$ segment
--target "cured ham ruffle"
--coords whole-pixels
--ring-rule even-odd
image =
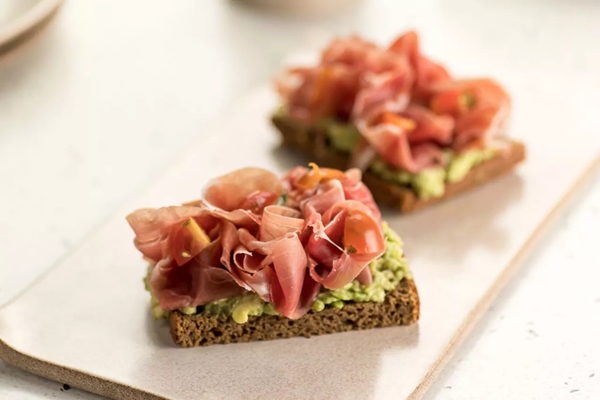
[[[370,191],[362,181],[362,172],[357,169],[351,169],[345,172],[328,168],[320,168],[312,162],[310,170],[300,166],[293,169],[284,176],[283,183],[286,190],[288,205],[302,209],[305,203],[310,199],[312,205],[318,207],[317,211],[324,213],[335,201],[348,200],[356,200],[366,205],[375,219],[381,223],[381,216],[380,211]],[[321,195],[326,191],[330,191],[331,195],[325,196]],[[317,206],[318,199],[326,203]]]
[[[287,71],[277,81],[277,87],[290,116],[309,123],[314,123],[325,117],[332,117],[351,122],[360,130],[363,139],[352,156],[352,160],[362,160],[356,166],[364,169],[376,153],[392,167],[415,173],[432,166],[442,165],[447,161],[442,150],[447,148],[459,152],[472,147],[487,147],[501,131],[510,112],[510,98],[500,85],[488,79],[454,80],[443,66],[421,54],[418,35],[412,30],[399,37],[386,49],[354,36],[335,39],[323,51],[318,65],[312,67],[294,68]]]
[[[455,120],[455,138],[452,144],[453,148],[459,151],[469,147],[485,147],[501,133],[508,119],[511,109],[511,102],[509,96],[500,84],[491,79],[472,79],[470,80],[459,80],[440,83],[433,85],[429,88],[428,97],[431,109],[438,113],[452,116]]]
[[[449,74],[443,66],[427,58],[421,53],[420,48],[418,34],[414,31],[409,31],[396,39],[389,48],[389,51],[403,56],[409,61],[414,75],[414,83],[411,91],[414,99],[418,100],[423,99],[430,85],[441,82],[445,82],[451,79]]]
[[[169,310],[198,306],[211,301],[238,296],[248,291],[256,292],[265,302],[270,302],[278,313],[290,318],[299,318],[307,312],[322,288],[339,289],[356,279],[365,284],[372,282],[368,264],[384,252],[384,244],[380,213],[358,170],[338,171],[312,165],[310,169],[297,167],[281,178],[259,168],[241,169],[213,180],[204,191],[204,199],[181,206],[139,210],[126,217],[135,234],[134,245],[153,264],[149,277],[149,285],[162,309]]]
[[[283,191],[283,186],[277,176],[271,172],[260,168],[244,168],[217,178],[209,182],[204,192],[204,197],[207,202],[226,211],[238,209],[247,209],[255,212],[259,212],[267,206],[275,203],[281,195]]]

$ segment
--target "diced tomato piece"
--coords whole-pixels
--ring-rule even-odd
[[[178,227],[176,227],[172,233],[171,240],[171,248],[173,257],[178,265],[181,266],[200,253],[211,241],[207,234],[193,218],[189,218]]]
[[[461,90],[451,90],[439,93],[432,98],[430,102],[430,108],[435,112],[439,114],[447,114],[456,117],[462,115],[473,108],[474,99],[472,95]]]
[[[336,169],[326,168],[319,168],[317,164],[311,162],[309,165],[311,169],[294,182],[296,187],[302,190],[309,190],[314,188],[323,181],[334,179],[345,179],[345,174],[341,171]]]
[[[401,116],[390,112],[385,112],[382,116],[382,123],[387,123],[392,124],[406,130],[413,130],[416,128],[416,124],[414,120],[407,118]]]

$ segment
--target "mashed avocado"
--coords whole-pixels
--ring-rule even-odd
[[[323,290],[312,305],[312,309],[318,312],[323,310],[327,307],[342,308],[346,302],[383,302],[387,293],[393,291],[403,278],[413,278],[402,250],[403,243],[398,235],[389,227],[387,223],[383,221],[383,228],[386,245],[385,251],[383,255],[369,264],[372,275],[372,285],[364,286],[355,281],[338,290]],[[271,304],[263,301],[254,293],[249,292],[238,297],[211,302],[197,308],[187,308],[179,310],[186,314],[192,314],[217,315],[222,314],[230,316],[237,323],[246,323],[249,316],[272,315],[277,315]],[[151,301],[153,313],[156,319],[166,317],[169,313],[159,308],[157,299],[152,295]]]
[[[202,313],[209,315],[214,315],[223,314],[231,316],[234,321],[238,323],[243,323],[247,322],[249,316],[257,316],[265,314],[272,315],[276,315],[275,311],[270,303],[266,303],[256,294],[252,292],[248,292],[241,296],[216,301],[205,304],[203,307]]]
[[[319,126],[326,134],[331,143],[332,146],[337,150],[344,153],[350,153],[357,142],[360,134],[358,130],[351,124],[341,122],[335,119],[328,118],[320,121]]]
[[[493,149],[472,149],[458,156],[452,158],[447,168],[446,180],[449,182],[457,182],[463,179],[472,168],[493,157],[495,153]]]
[[[444,196],[446,182],[457,182],[463,179],[472,168],[493,157],[495,153],[493,149],[472,149],[460,155],[456,155],[448,151],[448,163],[446,167],[429,168],[415,174],[400,170],[394,169],[380,159],[376,159],[370,166],[371,172],[386,180],[405,186],[411,187],[421,199],[426,199]]]
[[[421,199],[426,199],[434,197],[440,197],[445,193],[446,169],[442,167],[430,168],[424,170],[417,174],[411,173],[405,171],[393,169],[380,159],[376,159],[370,166],[370,170],[383,179],[405,186],[413,188]]]

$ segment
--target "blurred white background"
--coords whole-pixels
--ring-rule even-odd
[[[547,82],[549,95],[568,96],[576,105],[574,114],[547,116],[577,129],[584,127],[600,132],[598,117],[600,98],[600,1],[584,0],[401,1],[397,0],[352,1],[333,12],[293,14],[248,6],[242,1],[77,1],[67,1],[54,22],[34,41],[0,60],[0,261],[0,305],[15,296],[105,220],[114,208],[153,180],[215,117],[226,115],[230,104],[254,86],[270,80],[287,53],[316,44],[322,35],[360,33],[378,41],[388,41],[406,28],[416,28],[422,36],[425,53],[447,64],[452,72],[495,76],[509,86],[527,84],[523,77]],[[600,260],[597,255],[600,214],[600,183],[597,178],[578,202],[574,203],[483,319],[429,392],[427,399],[600,399],[600,357],[597,339],[600,334]],[[61,391],[62,385],[26,374],[0,362],[0,398],[21,399],[69,398],[91,399],[96,397],[77,390]],[[506,66],[527,72],[517,79],[505,74]],[[516,101],[516,114],[536,106]],[[566,146],[599,145],[568,142],[569,131],[563,132]],[[13,17],[3,12],[0,21],[3,25]]]

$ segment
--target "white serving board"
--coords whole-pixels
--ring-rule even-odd
[[[387,212],[384,216],[403,237],[422,301],[421,320],[417,325],[314,337],[185,349],[173,346],[165,325],[152,320],[149,309],[149,299],[141,284],[146,266],[132,243],[133,235],[123,217],[136,208],[176,204],[197,198],[203,184],[212,177],[242,166],[254,165],[281,171],[307,161],[277,147],[280,141],[266,118],[278,103],[269,87],[261,88],[230,109],[230,113],[201,134],[202,138],[140,197],[121,208],[109,222],[87,239],[81,247],[54,267],[23,294],[0,310],[0,355],[8,361],[41,375],[113,398],[147,398],[162,397],[178,399],[263,398],[291,399],[296,398],[418,398],[485,310],[566,199],[583,179],[598,168],[598,133],[575,128],[569,118],[547,118],[562,113],[575,116],[577,104],[557,101],[523,84],[520,100],[537,106],[515,116],[513,124],[529,146],[529,159],[518,172],[427,210],[405,216]]]
[[[21,45],[42,29],[54,16],[62,4],[63,0],[6,0],[1,2],[0,7],[0,56]]]

